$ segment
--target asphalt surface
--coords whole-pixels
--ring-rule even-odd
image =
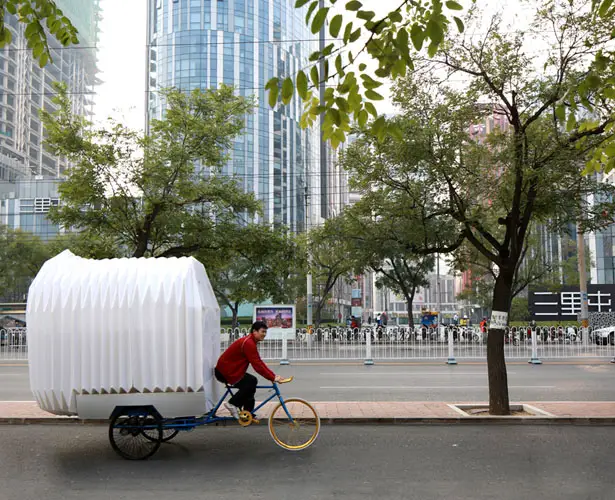
[[[0,433],[0,499],[93,500],[207,499],[235,500],[243,498],[275,500],[290,499],[431,499],[514,500],[535,498],[565,500],[612,500],[615,489],[615,434],[612,427],[498,426],[324,426],[317,442],[309,449],[295,453],[282,450],[273,443],[265,426],[247,428],[225,427],[201,429],[178,436],[172,443],[164,444],[152,460],[141,462],[125,461],[113,452],[107,440],[107,428],[103,426],[6,426]]]
[[[373,366],[365,366],[359,363],[347,364],[322,363],[304,364],[295,363],[289,366],[270,365],[275,372],[283,376],[294,375],[295,381],[283,387],[284,395],[302,397],[311,401],[426,401],[475,402],[488,400],[486,363],[466,363],[451,367],[443,363],[405,363],[387,364],[379,363]],[[515,401],[615,401],[615,365],[604,362],[589,364],[545,364],[536,366],[521,362],[510,362],[508,366],[510,398]],[[20,363],[5,363],[0,364],[0,400],[28,401],[33,399],[29,386],[27,365]]]

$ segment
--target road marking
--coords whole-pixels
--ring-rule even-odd
[[[447,375],[464,376],[483,376],[487,375],[487,372],[459,372],[455,373],[456,368],[448,372],[373,372],[321,372],[320,375],[327,376],[337,376],[341,375],[356,376],[376,376],[381,375],[410,376]],[[507,372],[509,375],[517,373],[515,372]]]
[[[476,386],[321,386],[320,389],[331,390],[331,389],[344,390],[363,390],[370,389],[387,390],[391,389],[410,390],[420,390],[443,389],[488,389],[488,385],[478,385]],[[556,388],[556,386],[509,386],[509,389],[551,389]]]

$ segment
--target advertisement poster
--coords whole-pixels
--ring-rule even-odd
[[[264,321],[268,327],[268,332],[265,340],[278,340],[284,338],[291,339],[295,339],[295,306],[291,305],[260,305],[254,307],[254,321]]]

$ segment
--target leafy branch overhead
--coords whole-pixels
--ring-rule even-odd
[[[333,7],[337,0],[328,0],[329,5],[319,8],[319,0],[296,0],[295,7],[305,11],[305,19],[313,34],[318,34],[323,27],[327,28],[327,43],[323,50],[312,53],[309,58],[310,64],[295,75],[282,78],[272,78],[265,87],[269,92],[269,103],[272,108],[280,102],[284,105],[288,105],[296,92],[303,105],[301,124],[304,128],[312,126],[319,115],[324,114],[324,139],[329,140],[334,147],[345,141],[346,136],[351,130],[351,123],[356,122],[362,128],[368,124],[370,114],[373,119],[370,127],[377,136],[383,138],[387,132],[399,135],[394,127],[389,128],[384,120],[379,118],[375,103],[384,99],[379,90],[387,79],[401,77],[414,68],[414,60],[410,50],[410,44],[418,51],[425,47],[431,57],[443,41],[451,23],[450,16],[460,33],[464,30],[463,21],[456,15],[463,7],[453,0],[400,0],[400,4],[385,16],[380,18],[363,3],[357,0],[348,1],[339,14]],[[321,83],[326,83],[324,102],[320,101],[318,89]],[[375,65],[374,71],[367,70],[367,63],[370,59]]]
[[[19,22],[25,25],[24,34],[28,44],[28,48],[32,50],[32,55],[42,68],[51,60],[51,55],[48,40],[48,34],[54,37],[63,47],[79,43],[77,29],[58,7],[53,0],[0,0],[0,49],[9,45],[13,39],[13,35],[6,21],[6,13],[16,16]]]

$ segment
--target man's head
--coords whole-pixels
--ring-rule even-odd
[[[253,334],[256,340],[259,342],[265,339],[267,332],[268,327],[266,323],[262,321],[257,321],[252,324],[251,329],[251,334]]]

